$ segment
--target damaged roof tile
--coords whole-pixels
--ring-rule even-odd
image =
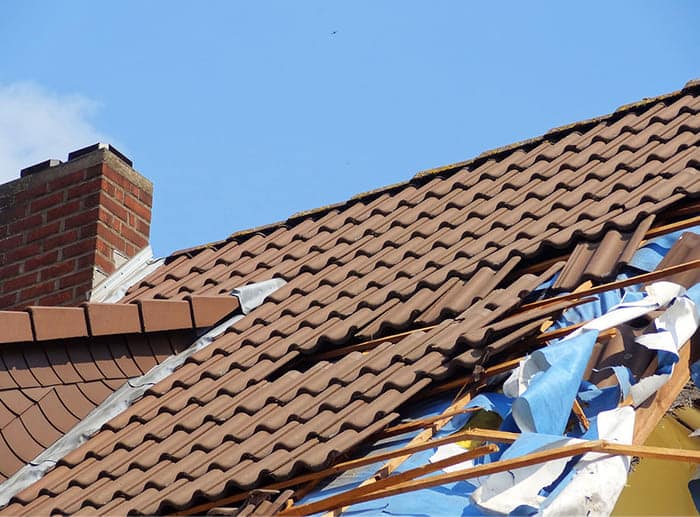
[[[525,270],[534,263],[571,253],[587,264],[571,259],[565,268],[567,288],[584,278],[604,278],[614,273],[653,222],[673,207],[700,195],[700,99],[695,84],[682,91],[628,107],[607,116],[558,129],[542,137],[485,153],[477,159],[418,175],[410,181],[228,239],[178,254],[130,289],[123,301],[140,303],[144,329],[158,329],[150,322],[194,316],[194,322],[215,320],[218,308],[204,309],[211,300],[192,301],[196,296],[217,297],[236,287],[271,278],[283,278],[287,283],[170,375],[147,390],[143,397],[104,425],[91,439],[59,460],[55,468],[12,498],[5,514],[97,512],[146,514],[174,512],[259,488],[272,481],[325,467],[392,421],[402,405],[435,382],[472,371],[481,362],[537,332],[546,310],[521,320],[511,314],[535,289],[563,267],[562,260],[536,275]],[[415,332],[376,344],[366,351],[343,354],[337,361],[316,361],[314,355],[411,329]],[[37,380],[7,368],[8,382],[45,389]],[[74,367],[85,383],[98,381],[83,363]],[[13,414],[32,404],[20,399],[5,404]],[[167,316],[154,309],[156,298],[168,303]],[[12,466],[27,459],[25,454],[12,456]]]

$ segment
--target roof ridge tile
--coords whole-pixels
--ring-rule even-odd
[[[156,299],[140,300],[129,304],[115,303],[95,303],[87,302],[78,307],[59,307],[33,306],[17,311],[0,311],[0,328],[5,329],[0,336],[0,344],[46,341],[60,339],[157,332],[210,327],[235,311],[240,310],[240,302],[236,296],[226,295],[209,296],[193,295],[177,301]]]

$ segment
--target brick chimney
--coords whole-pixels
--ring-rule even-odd
[[[16,309],[32,305],[75,305],[87,300],[90,291],[122,264],[148,245],[152,200],[152,183],[133,169],[131,161],[108,144],[96,144],[69,154],[67,163],[51,160],[23,169],[20,178],[0,186],[0,309]]]

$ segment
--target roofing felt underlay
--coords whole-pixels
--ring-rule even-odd
[[[523,274],[523,268],[554,254],[588,257],[586,268],[567,267],[567,285],[612,274],[629,255],[628,246],[637,246],[655,215],[667,215],[669,208],[700,195],[700,101],[696,84],[681,92],[628,107],[612,115],[559,130],[520,145],[486,155],[465,165],[419,176],[405,183],[221,242],[177,254],[130,290],[123,301],[223,294],[238,286],[279,276],[289,282],[248,315],[108,423],[94,437],[59,461],[55,469],[14,497],[4,511],[9,514],[98,512],[103,513],[156,513],[185,508],[326,465],[394,420],[401,405],[440,379],[469,372],[486,357],[506,349],[526,332],[536,332],[540,321],[504,319],[535,288],[565,266],[565,259],[536,274]],[[352,352],[335,361],[316,361],[313,354],[407,329],[433,326],[393,342],[380,343],[366,353]]]

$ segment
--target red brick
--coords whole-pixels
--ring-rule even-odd
[[[121,188],[117,188],[114,196],[117,201],[118,202],[122,204],[124,203],[125,195],[126,195],[125,191]]]
[[[9,232],[13,234],[22,232],[25,230],[31,229],[43,224],[43,218],[42,214],[36,214],[19,220],[11,224],[9,228]]]
[[[79,235],[77,229],[70,229],[53,237],[47,238],[44,242],[44,249],[50,249],[57,248],[64,245],[72,243],[77,242]]]
[[[34,255],[38,255],[41,251],[41,243],[35,242],[36,243],[27,244],[10,251],[6,254],[8,263],[14,262]]]
[[[103,240],[117,249],[123,252],[125,244],[125,241],[123,237],[100,224],[97,229],[98,238]],[[122,230],[128,230],[125,226]]]
[[[74,185],[84,180],[85,178],[85,170],[80,170],[55,179],[48,183],[48,190],[53,191],[58,190],[70,185]]]
[[[47,182],[43,182],[32,186],[32,187],[20,192],[16,193],[16,202],[19,203],[29,201],[45,194],[49,192]]]
[[[78,200],[73,200],[66,203],[60,206],[54,208],[47,211],[47,221],[50,221],[73,215],[79,212],[81,208],[81,202]]]
[[[97,252],[101,253],[106,257],[111,257],[112,255],[113,250],[112,248],[107,242],[100,238],[98,238],[96,244],[96,248]]]
[[[7,238],[0,240],[0,250],[11,250],[23,244],[24,234],[18,234]]]
[[[102,195],[100,201],[101,205],[114,215],[123,221],[127,221],[127,211],[125,207],[119,204],[108,196],[106,195]]]
[[[116,219],[114,216],[102,207],[100,207],[98,215],[98,220],[104,223],[108,227],[113,227]]]
[[[48,267],[40,270],[40,282],[48,279],[54,279],[68,274],[74,272],[77,264],[75,260],[68,260]]]
[[[96,192],[86,196],[81,199],[81,207],[84,209],[88,209],[93,208],[99,206],[100,198],[101,194],[100,192]]]
[[[12,292],[35,284],[38,278],[38,272],[33,272],[24,275],[9,279],[2,283],[2,289],[4,293]]]
[[[75,300],[74,290],[69,288],[69,289],[55,293],[39,298],[35,304],[45,306],[53,306],[66,305],[67,302],[74,301],[78,302],[78,300]]]
[[[126,190],[130,189],[131,182],[122,175],[116,172],[109,167],[105,165],[103,168],[103,172],[104,176],[108,178],[116,184]]]
[[[60,222],[53,222],[39,227],[29,231],[26,235],[26,242],[32,242],[39,239],[42,239],[50,235],[58,233],[60,230]]]
[[[115,195],[117,188],[113,182],[102,176],[102,180],[101,189],[103,191],[111,197],[115,198]]]
[[[36,213],[53,206],[63,203],[65,196],[65,191],[59,191],[50,194],[46,196],[31,201],[30,208],[30,213]]]
[[[95,250],[95,238],[90,238],[62,248],[62,259],[72,257]]]
[[[85,171],[85,178],[88,179],[102,174],[102,164],[98,164],[88,168]]]
[[[83,226],[79,230],[79,239],[77,240],[82,240],[86,238],[94,237],[97,233],[97,227],[100,222],[96,221]]]
[[[112,272],[116,269],[115,264],[111,260],[107,258],[101,253],[96,253],[94,259],[95,266],[99,268],[104,272],[108,274]]]
[[[17,301],[17,297],[18,293],[15,292],[4,296],[0,296],[0,306],[4,309],[11,309],[16,308]]]
[[[69,188],[67,191],[67,199],[73,199],[89,194],[97,192],[102,189],[101,188],[102,181],[100,177],[95,177],[91,179]]]
[[[139,189],[138,195],[138,199],[147,206],[152,208],[152,194],[141,189]]]
[[[82,283],[90,281],[91,283],[93,273],[91,269],[88,269],[74,273],[59,279],[59,288],[62,289],[72,286],[75,286]]]
[[[7,279],[18,276],[22,270],[19,262],[14,264],[8,265],[0,268],[0,282],[2,282],[2,279]]]
[[[150,231],[150,225],[139,218],[137,218],[135,222],[135,230],[142,234],[144,237],[148,238]]]
[[[40,296],[49,294],[55,291],[55,282],[52,280],[40,283],[28,288],[21,291],[19,296],[21,300],[29,300]]]
[[[21,204],[13,207],[0,210],[0,222],[6,223],[10,223],[18,220],[24,218],[27,214],[28,208],[28,204]]]
[[[134,213],[138,215],[145,220],[149,221],[151,218],[151,210],[136,198],[130,194],[125,197],[125,204],[127,208],[131,209]]]
[[[79,270],[85,268],[90,268],[93,266],[95,253],[89,253],[91,254],[86,254],[77,258],[77,269]],[[98,243],[99,245],[99,240]]]
[[[132,245],[128,243],[127,243],[124,250],[126,255],[130,257],[131,257],[135,256],[137,252],[136,248]]]
[[[98,218],[99,208],[94,208],[89,210],[70,217],[65,220],[65,229],[76,228],[97,220]]]
[[[142,248],[148,245],[148,241],[145,237],[126,226],[124,226],[121,233],[124,237],[138,248]]]
[[[45,253],[41,255],[29,258],[25,261],[24,266],[24,270],[28,272],[44,267],[56,262],[58,258],[58,250],[54,249]]]

